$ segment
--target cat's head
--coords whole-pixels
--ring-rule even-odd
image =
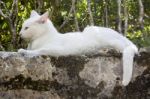
[[[47,30],[48,26],[47,25],[49,20],[48,17],[48,12],[47,12],[42,15],[40,15],[35,11],[33,11],[35,10],[31,11],[30,19],[29,17],[27,20],[25,20],[22,26],[22,28],[20,32],[20,36],[25,39],[32,39],[30,40],[35,39],[43,35],[45,34],[43,33],[46,33],[48,29]]]

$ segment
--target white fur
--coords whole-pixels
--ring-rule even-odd
[[[103,48],[114,48],[117,50],[121,51],[123,54],[123,80],[122,84],[126,86],[130,81],[132,76],[133,60],[134,54],[138,52],[138,50],[136,46],[129,40],[128,39],[117,32],[109,28],[100,27],[94,26],[88,26],[82,31],[84,32],[72,32],[64,34],[59,33],[55,28],[52,23],[48,18],[48,14],[39,15],[34,11],[32,11],[31,14],[30,18],[25,21],[22,27],[22,29],[20,33],[22,37],[30,40],[30,42],[27,50],[21,49],[18,52],[22,53],[38,55],[49,55],[59,57],[57,56],[75,55],[79,55],[88,53],[96,51]],[[26,30],[25,31],[25,27],[30,27]]]

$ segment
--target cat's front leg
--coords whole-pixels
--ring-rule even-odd
[[[38,52],[27,50],[23,49],[19,49],[18,52],[19,53],[25,56],[33,57],[38,56],[40,55],[37,53]]]

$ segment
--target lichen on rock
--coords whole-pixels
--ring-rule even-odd
[[[42,56],[34,57],[24,56],[20,54],[13,52],[0,52],[0,98],[3,99],[9,98],[16,99],[35,99],[39,98],[48,99],[103,99],[107,98],[112,99],[140,99],[144,97],[146,99],[150,98],[150,69],[150,55],[149,51],[145,50],[140,51],[141,56],[135,56],[133,76],[132,80],[129,85],[125,87],[121,85],[122,75],[122,65],[121,54],[114,52],[105,52],[90,55],[82,56],[66,56],[60,57]]]

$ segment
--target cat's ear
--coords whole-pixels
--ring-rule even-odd
[[[42,15],[41,16],[37,22],[40,23],[45,23],[48,19],[49,15],[48,11],[46,12]]]
[[[39,16],[39,14],[34,10],[32,10],[30,16],[30,17]]]

